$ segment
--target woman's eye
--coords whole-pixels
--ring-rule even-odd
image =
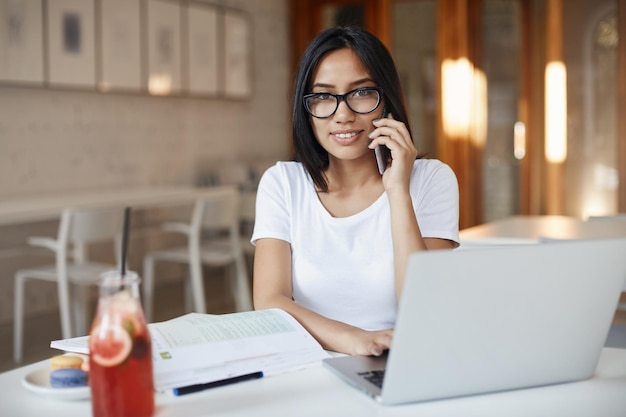
[[[371,90],[363,89],[357,89],[353,94],[353,96],[362,97],[364,97],[372,94],[372,92]]]
[[[316,99],[321,101],[328,100],[332,97],[330,94],[326,93],[320,93],[316,95]]]

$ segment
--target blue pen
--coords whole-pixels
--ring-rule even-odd
[[[231,384],[247,380],[263,378],[263,371],[252,373],[238,376],[217,381],[201,384],[197,384],[179,388],[174,388],[173,391],[174,395],[178,396],[192,393],[212,388]]]

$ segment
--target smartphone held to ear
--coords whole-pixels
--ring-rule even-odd
[[[383,174],[387,167],[388,162],[391,157],[391,153],[388,147],[384,145],[379,145],[374,150],[377,164],[380,175],[384,175]],[[384,106],[382,117],[380,118],[386,118],[388,114],[387,108]]]
[[[382,176],[387,167],[388,162],[391,157],[390,150],[384,145],[379,145],[374,150],[380,176],[381,174]]]

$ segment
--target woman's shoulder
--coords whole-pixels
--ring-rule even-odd
[[[303,166],[300,162],[292,161],[277,161],[274,165],[270,167],[265,171],[264,175],[268,176],[279,177],[285,176],[290,177],[295,177],[306,176],[306,172]]]
[[[437,173],[441,173],[443,175],[447,175],[451,174],[454,175],[454,173],[448,165],[441,161],[437,159],[418,159],[414,161],[413,170],[413,174],[426,175],[433,175]]]
[[[411,179],[412,188],[433,187],[438,189],[442,187],[452,189],[458,189],[458,181],[456,175],[449,165],[437,159],[417,159],[414,163]]]
[[[302,163],[294,161],[279,161],[277,162],[266,170],[261,179],[261,183],[271,183],[276,185],[280,184],[291,187],[295,184],[309,183],[310,179],[302,164]]]

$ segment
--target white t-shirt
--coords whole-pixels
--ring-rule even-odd
[[[300,162],[279,162],[263,174],[257,191],[256,214],[252,242],[264,238],[275,238],[291,243],[293,296],[296,303],[323,316],[369,330],[380,330],[394,327],[397,311],[397,301],[395,296],[393,254],[389,202],[385,192],[371,206],[351,216],[338,218],[331,216],[319,200],[311,179]],[[420,159],[415,161],[411,175],[410,190],[417,219],[423,237],[443,238],[458,242],[459,199],[456,176],[448,166],[437,160]]]

